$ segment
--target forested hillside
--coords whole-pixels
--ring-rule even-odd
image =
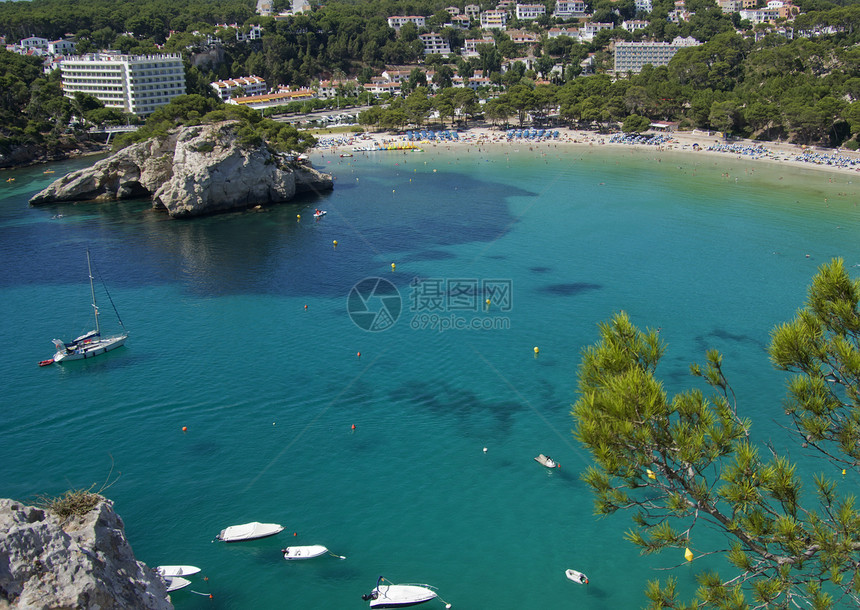
[[[312,12],[282,20],[255,15],[253,0],[204,1],[131,0],[119,3],[102,0],[35,0],[0,3],[0,31],[10,43],[31,34],[51,39],[72,35],[80,53],[108,48],[130,53],[177,52],[187,59],[188,93],[210,96],[209,81],[254,74],[263,77],[269,85],[308,86],[326,78],[356,78],[363,84],[390,65],[417,67],[403,89],[407,96],[385,109],[376,109],[364,119],[382,128],[424,122],[434,108],[442,115],[469,120],[478,114],[495,123],[517,122],[558,110],[560,120],[594,125],[623,124],[629,129],[643,128],[655,120],[678,121],[682,127],[706,128],[762,139],[788,139],[798,143],[856,147],[860,124],[860,51],[857,26],[860,22],[860,1],[801,0],[797,4],[804,12],[788,25],[794,39],[740,21],[737,14],[724,14],[709,0],[687,0],[687,8],[695,13],[688,22],[672,23],[665,18],[674,1],[654,0],[654,10],[648,15],[636,14],[633,0],[593,0],[589,6],[595,18],[618,25],[625,18],[650,19],[648,27],[633,33],[619,28],[603,31],[585,44],[565,36],[546,38],[545,29],[559,21],[547,16],[514,25],[540,34],[533,48],[513,43],[503,31],[493,31],[495,45],[481,45],[479,57],[443,59],[439,56],[424,56],[418,29],[409,23],[397,34],[386,22],[387,15],[427,15],[427,30],[439,31],[458,50],[465,38],[478,38],[487,32],[442,27],[450,18],[443,10],[449,1],[331,0]],[[93,122],[118,122],[132,119],[104,109],[93,98],[62,99],[57,75],[44,76],[39,60],[0,51],[2,143],[37,141],[48,144],[68,129],[72,115]],[[646,68],[638,75],[608,76],[614,40],[670,40],[675,36],[692,36],[705,44],[679,51],[668,67]],[[225,22],[243,30],[254,24],[263,25],[262,39],[239,43],[231,30],[221,32],[223,61],[191,67],[191,57],[207,49],[206,35]],[[445,93],[455,75],[468,77],[480,69],[492,85],[478,90],[476,97],[487,103],[479,105],[465,94]],[[531,52],[535,56],[532,70],[516,63],[503,73],[502,62]],[[584,76],[579,62],[591,56],[597,73]],[[287,8],[287,0],[278,0],[275,11]],[[480,2],[483,9],[495,3]]]

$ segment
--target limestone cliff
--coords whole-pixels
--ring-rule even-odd
[[[330,190],[333,185],[332,178],[310,167],[286,162],[264,145],[244,146],[238,135],[238,121],[226,121],[214,124],[179,128],[162,138],[148,140],[128,147],[86,169],[76,171],[57,180],[30,200],[31,206],[66,201],[109,201],[121,199],[151,197],[154,208],[165,209],[171,217],[188,217],[286,201],[290,200],[297,192]]]
[[[113,608],[132,608],[162,610],[172,609],[164,584],[158,576],[143,563],[136,560],[125,537],[123,521],[112,509],[112,502],[102,499],[89,513],[63,521],[48,511],[7,499],[0,500],[0,609],[12,608],[73,610],[77,609],[102,610]]]

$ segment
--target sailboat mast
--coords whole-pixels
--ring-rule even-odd
[[[99,313],[95,295],[94,290],[94,285],[91,266],[89,250],[87,248],[87,254],[88,270],[91,289],[92,305],[94,310],[96,333],[100,334],[99,321],[98,317]]]

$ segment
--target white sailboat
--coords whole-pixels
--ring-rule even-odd
[[[67,343],[55,338],[53,342],[57,350],[51,359],[40,362],[41,367],[54,362],[60,363],[65,361],[86,359],[97,356],[124,345],[128,335],[123,326],[115,307],[114,311],[123,330],[120,334],[108,337],[102,337],[99,322],[99,310],[96,300],[89,250],[87,250],[87,259],[93,309],[95,321],[95,329],[88,332]]]

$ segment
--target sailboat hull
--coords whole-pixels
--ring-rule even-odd
[[[88,359],[100,355],[124,345],[128,335],[124,334],[118,336],[95,340],[79,346],[74,351],[70,352],[67,350],[59,350],[53,357],[54,362],[60,363],[68,361]]]

